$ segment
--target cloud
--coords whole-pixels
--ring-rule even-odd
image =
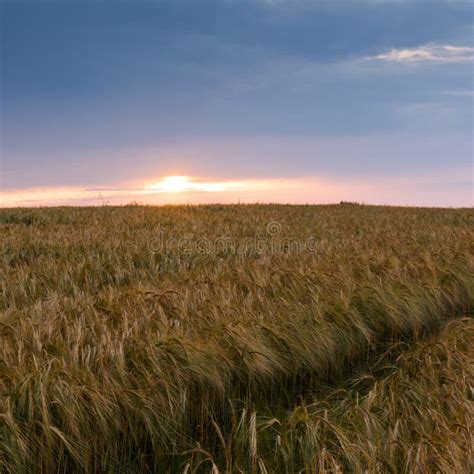
[[[466,46],[440,45],[438,44],[428,44],[413,48],[394,48],[385,53],[368,58],[378,60],[389,62],[414,63],[469,63],[474,62],[474,47]]]
[[[474,90],[453,90],[449,91],[445,91],[445,94],[462,97],[474,97]]]

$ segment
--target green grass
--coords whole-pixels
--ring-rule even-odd
[[[451,319],[473,313],[473,210],[377,207],[343,204],[332,206],[205,206],[65,208],[0,210],[1,253],[0,270],[0,471],[13,472],[216,472],[334,472],[338,470],[380,472],[467,472],[472,456],[466,447],[472,438],[472,407],[466,387],[472,386],[472,354],[462,342],[460,331],[472,340],[470,319],[448,324],[438,336],[444,349],[423,349],[424,338],[439,331]],[[393,372],[383,370],[374,362],[380,353],[406,345],[410,347],[396,360]],[[303,242],[314,238],[312,251],[293,248],[271,251],[270,244],[285,238]],[[218,247],[213,253],[201,251],[196,242],[210,243],[227,236],[244,253]],[[375,377],[375,385],[349,383],[357,372]],[[452,377],[453,389],[442,397],[445,377]],[[270,236],[267,225],[277,221],[280,233]],[[157,249],[159,241],[170,242],[166,253]],[[177,240],[186,238],[192,244],[183,249]],[[263,252],[247,243],[261,241]],[[418,355],[432,350],[430,360]]]

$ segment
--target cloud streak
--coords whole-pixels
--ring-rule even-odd
[[[371,59],[389,62],[412,63],[470,63],[474,62],[474,47],[466,46],[443,45],[437,44],[428,44],[413,48],[393,48],[387,52],[368,58]]]
[[[445,94],[461,97],[474,97],[474,90],[453,90],[449,91],[445,91]]]

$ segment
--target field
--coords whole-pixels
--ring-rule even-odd
[[[240,205],[230,206],[138,206],[78,208],[0,209],[0,473],[105,472],[199,472],[291,473],[302,472],[469,472],[473,467],[474,419],[474,210],[380,207],[344,203],[327,206]]]

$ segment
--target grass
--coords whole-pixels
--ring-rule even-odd
[[[1,253],[0,270],[0,471],[17,472],[335,472],[339,469],[357,472],[468,472],[472,458],[472,362],[472,322],[458,317],[473,314],[473,210],[376,207],[345,203],[332,206],[280,206],[274,205],[64,208],[0,210]],[[233,248],[217,244],[225,236]]]
[[[474,323],[472,319],[463,318],[450,321],[440,332],[425,340],[393,347],[370,367],[361,370],[347,381],[310,394],[286,412],[267,406],[260,411],[230,401],[231,428],[225,437],[217,424],[213,425],[220,441],[189,451],[186,467],[191,471],[201,464],[228,472],[367,472],[375,473],[418,472],[469,473],[474,466],[474,431],[473,427],[474,405]]]

